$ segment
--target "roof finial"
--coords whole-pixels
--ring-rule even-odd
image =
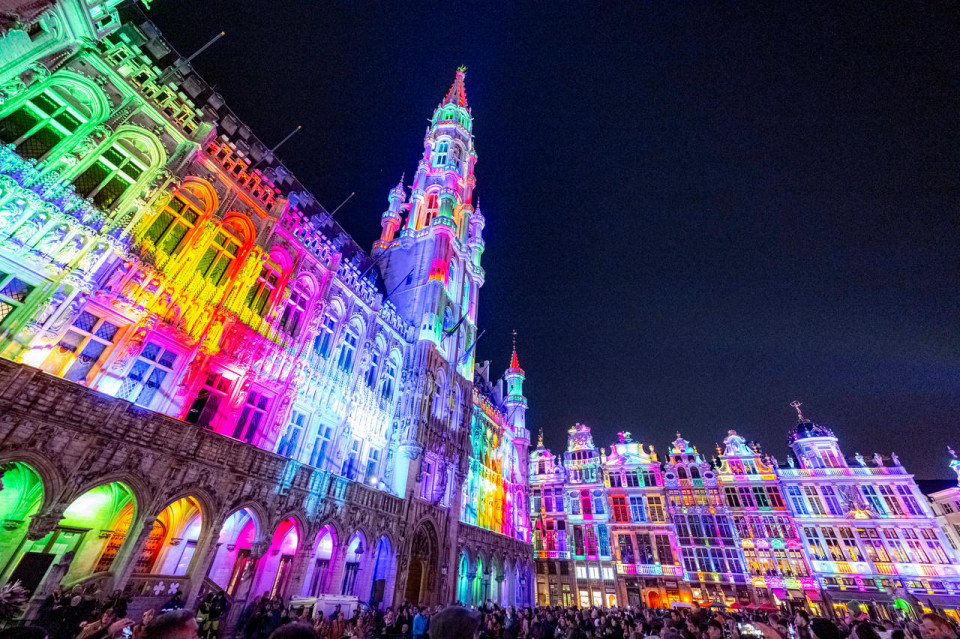
[[[538,440],[538,447],[543,447],[543,431],[542,426],[540,429],[539,427]]]
[[[512,334],[512,339],[513,351],[516,351],[516,337],[517,333],[515,329],[513,329]]]
[[[798,414],[798,420],[803,422],[804,418],[800,409],[802,403],[796,400],[795,400],[789,404],[794,407]]]

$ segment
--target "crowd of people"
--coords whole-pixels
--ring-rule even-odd
[[[855,611],[838,620],[810,616],[804,609],[770,614],[754,611],[722,612],[709,608],[653,609],[615,608],[611,609],[547,607],[525,608],[503,607],[490,603],[478,609],[455,605],[430,607],[407,605],[379,610],[357,608],[351,612],[336,608],[324,614],[310,607],[286,605],[280,597],[256,597],[238,616],[236,627],[226,633],[227,598],[221,593],[205,595],[196,611],[183,609],[182,598],[179,592],[162,607],[145,611],[139,621],[125,617],[130,598],[119,591],[101,599],[84,590],[65,592],[57,590],[45,600],[34,624],[2,630],[0,639],[241,639],[493,639],[960,639],[956,623],[937,614],[925,614],[919,620],[877,621]]]

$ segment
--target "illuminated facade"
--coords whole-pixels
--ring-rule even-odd
[[[526,406],[516,351],[502,381],[491,385],[487,362],[475,376],[476,310],[482,281],[483,217],[473,206],[475,151],[463,69],[434,113],[409,195],[402,182],[389,192],[382,233],[369,256],[143,17],[135,5],[119,11],[116,2],[66,1],[24,4],[18,20],[0,24],[0,345],[6,388],[20,388],[21,397],[4,396],[11,419],[0,428],[0,515],[6,532],[0,545],[0,580],[21,579],[38,594],[60,584],[99,582],[107,588],[131,586],[143,606],[179,587],[190,602],[207,589],[224,589],[237,604],[253,593],[353,596],[374,604],[451,601],[468,571],[479,584],[472,596],[523,604],[531,591]]]
[[[690,586],[693,598],[698,601],[724,602],[735,597],[747,584],[742,553],[737,541],[731,513],[722,497],[719,481],[709,461],[704,459],[694,447],[678,434],[672,445],[665,467],[665,486],[666,500],[680,550],[685,580]]]
[[[723,490],[723,497],[731,515],[749,576],[748,589],[740,588],[737,593],[737,601],[745,606],[755,601],[759,605],[775,608],[780,601],[792,601],[803,605],[805,597],[818,598],[818,584],[812,576],[803,551],[803,547],[783,497],[773,460],[763,455],[756,444],[748,445],[745,439],[734,431],[729,431],[723,442],[716,471]]]
[[[571,552],[569,546],[565,499],[566,470],[561,459],[544,447],[541,433],[537,448],[531,453],[530,466],[531,515],[535,519],[533,535],[534,555],[536,559],[536,600],[539,605],[553,605],[574,606],[577,591]]]
[[[608,454],[595,448],[589,427],[579,424],[570,429],[563,467],[542,443],[532,452],[530,463],[534,551],[537,558],[537,602],[551,604],[572,601],[574,605],[638,605],[667,608],[674,602],[698,602],[726,607],[776,610],[781,605],[802,606],[817,614],[838,615],[856,602],[878,617],[913,616],[931,609],[956,617],[960,608],[960,564],[948,534],[959,524],[960,495],[955,487],[933,494],[934,513],[897,457],[874,455],[871,465],[858,454],[848,463],[830,430],[801,417],[790,438],[793,454],[785,467],[731,430],[711,461],[678,434],[664,460],[622,432]],[[960,460],[950,466],[960,474]]]
[[[941,528],[944,532],[955,554],[960,553],[960,460],[952,447],[947,448],[951,455],[950,468],[957,476],[957,484],[945,489],[930,493],[928,497]]]
[[[664,474],[659,460],[652,446],[646,452],[642,444],[633,441],[629,433],[621,432],[604,460],[604,472],[611,510],[611,541],[616,562],[616,583],[620,605],[660,607],[681,600],[682,569],[680,565],[675,534],[669,521],[664,492]]]
[[[789,457],[789,467],[777,469],[782,490],[807,553],[808,563],[820,582],[824,600],[836,610],[844,609],[851,602],[870,602],[889,615],[897,608],[904,610],[934,607],[955,611],[960,603],[960,568],[956,557],[927,502],[910,475],[893,452],[888,458],[875,453],[869,461],[857,452],[849,463],[831,430],[804,418],[796,403],[799,419],[790,436],[790,444],[798,465]]]

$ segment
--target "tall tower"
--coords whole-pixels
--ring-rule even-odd
[[[416,326],[418,340],[432,343],[440,355],[465,379],[473,380],[473,353],[463,356],[476,339],[477,292],[485,280],[480,261],[483,250],[482,232],[484,219],[471,203],[475,185],[474,168],[477,160],[472,132],[473,120],[466,98],[465,69],[461,66],[449,91],[435,110],[424,138],[424,150],[414,177],[408,202],[402,182],[389,192],[389,207],[381,217],[382,234],[373,247],[387,289],[402,316]]]

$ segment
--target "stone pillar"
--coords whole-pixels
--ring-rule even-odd
[[[217,555],[219,537],[222,530],[224,519],[218,517],[206,530],[202,530],[193,556],[188,567],[187,573],[190,577],[189,587],[184,594],[185,608],[196,609],[196,599]]]
[[[441,547],[438,556],[441,563],[441,574],[446,573],[440,588],[441,602],[450,602],[456,599],[459,562],[458,538],[459,534],[459,514],[461,509],[462,495],[462,487],[467,475],[458,468],[454,471],[455,486],[452,496],[450,506],[447,512],[447,528],[445,544],[441,539]]]
[[[349,547],[350,537],[344,540],[338,540],[338,546],[334,548],[331,557],[331,561],[325,581],[325,592],[329,594],[335,594],[339,595],[341,590],[345,569],[347,551]]]
[[[139,515],[131,522],[124,541],[115,558],[111,567],[114,582],[110,588],[124,590],[132,574],[137,562],[152,531],[156,516],[153,512],[147,514]]]
[[[479,603],[475,601],[474,583],[476,578],[476,571],[475,568],[466,574],[466,580],[467,584],[466,591],[466,601],[463,602],[465,606],[475,605],[479,606],[482,602]]]
[[[292,595],[299,596],[307,594],[303,592],[305,578],[313,552],[312,544],[305,544],[304,540],[300,540],[300,545],[295,554],[292,565],[290,578],[282,594],[287,598]]]

